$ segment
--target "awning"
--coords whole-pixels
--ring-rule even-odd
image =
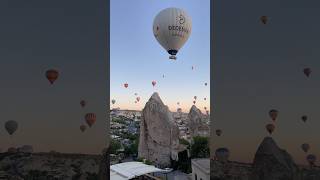
[[[126,163],[121,163],[110,166],[110,179],[113,180],[127,180],[136,177],[146,174],[156,172],[164,172],[166,171],[155,167],[151,165],[147,165],[141,162],[124,162]]]

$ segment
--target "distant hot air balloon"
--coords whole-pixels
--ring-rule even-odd
[[[85,115],[85,119],[87,123],[89,126],[90,128],[96,121],[96,115],[93,113],[88,113]]]
[[[267,24],[268,18],[267,16],[261,16],[260,19],[263,24]]]
[[[136,96],[139,94],[135,93],[133,94]]]
[[[137,101],[134,102],[137,103]]]
[[[193,104],[197,103],[195,102],[197,101],[193,101]]]
[[[59,75],[59,72],[57,70],[53,69],[50,69],[46,71],[46,76],[50,83],[53,84],[57,79]]]
[[[207,108],[208,107],[204,107],[205,111]]]
[[[83,133],[86,129],[88,127],[84,125],[80,125],[80,129]]]
[[[311,146],[307,143],[305,143],[301,145],[302,150],[306,153],[309,151],[310,147]]]
[[[197,98],[197,96],[194,96],[195,101]]]
[[[309,77],[311,73],[312,72],[310,68],[304,68],[304,70],[303,71],[306,76]]]
[[[216,135],[219,136],[221,136],[222,132],[222,130],[221,129],[217,129],[216,131]]]
[[[128,88],[128,83],[125,83],[124,86],[126,88]]]
[[[307,155],[306,159],[311,166],[313,166],[315,164],[316,160],[316,156],[312,154],[308,154],[310,155]]]
[[[206,98],[203,99],[206,100]]]
[[[138,103],[140,101],[140,97],[138,97],[136,99]]]
[[[278,111],[274,109],[273,109],[269,111],[269,115],[273,121],[275,121],[278,115]]]
[[[207,86],[207,83],[205,83],[205,86]]]
[[[307,120],[308,119],[306,115],[303,115],[301,118],[303,122],[306,122]]]
[[[156,81],[152,81],[153,88],[156,84]]]
[[[192,70],[194,70],[194,66],[192,66]]]
[[[180,104],[180,102],[177,102],[178,107]]]
[[[81,100],[80,103],[81,107],[85,107],[86,103],[86,101],[85,100]]]
[[[272,134],[275,128],[274,124],[268,124],[267,123],[266,128],[270,135],[271,134]]]
[[[5,127],[6,131],[10,134],[9,135],[15,134],[14,133],[18,128],[18,123],[17,122],[13,120],[10,120],[5,123]]]
[[[153,24],[153,32],[155,37],[162,47],[171,55],[169,58],[175,60],[176,60],[176,55],[181,47],[183,46],[188,39],[191,33],[191,25],[192,27],[191,19],[184,10],[176,8],[166,8],[158,13],[158,14],[155,18]]]
[[[166,75],[163,75],[163,79],[165,76]]]
[[[223,162],[227,162],[229,158],[230,154],[229,150],[226,148],[218,148],[215,152],[215,157],[216,157],[218,161]]]
[[[116,100],[112,99],[112,104],[115,104]]]

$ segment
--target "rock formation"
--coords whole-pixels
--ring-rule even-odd
[[[253,166],[253,171],[252,180],[296,180],[298,173],[298,167],[294,162],[291,156],[284,150],[280,149],[271,137],[266,137],[260,145],[255,155]]]
[[[177,126],[174,121],[172,114],[169,110],[167,106],[164,105],[159,96],[158,93],[154,93],[146,104],[142,112],[141,120],[140,125],[140,137],[138,151],[138,157],[146,159],[161,167],[167,167],[171,165],[171,159],[177,160],[177,156],[180,148],[179,141],[179,130]]]
[[[190,110],[187,118],[188,120],[188,128],[191,137],[198,136],[209,136],[209,127],[204,121],[204,116],[198,108],[194,105],[193,105]],[[203,131],[208,131],[208,134],[206,135],[207,134]]]

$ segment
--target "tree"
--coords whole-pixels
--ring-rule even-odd
[[[121,143],[113,139],[111,139],[110,144],[110,154],[116,154],[117,150],[119,150],[121,147]]]
[[[206,137],[197,136],[193,138],[193,141],[191,145],[191,158],[209,158],[210,156],[210,152],[208,138]]]

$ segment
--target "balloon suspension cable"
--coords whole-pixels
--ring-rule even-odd
[[[178,58],[174,55],[171,55],[169,58],[169,59],[176,60]]]

